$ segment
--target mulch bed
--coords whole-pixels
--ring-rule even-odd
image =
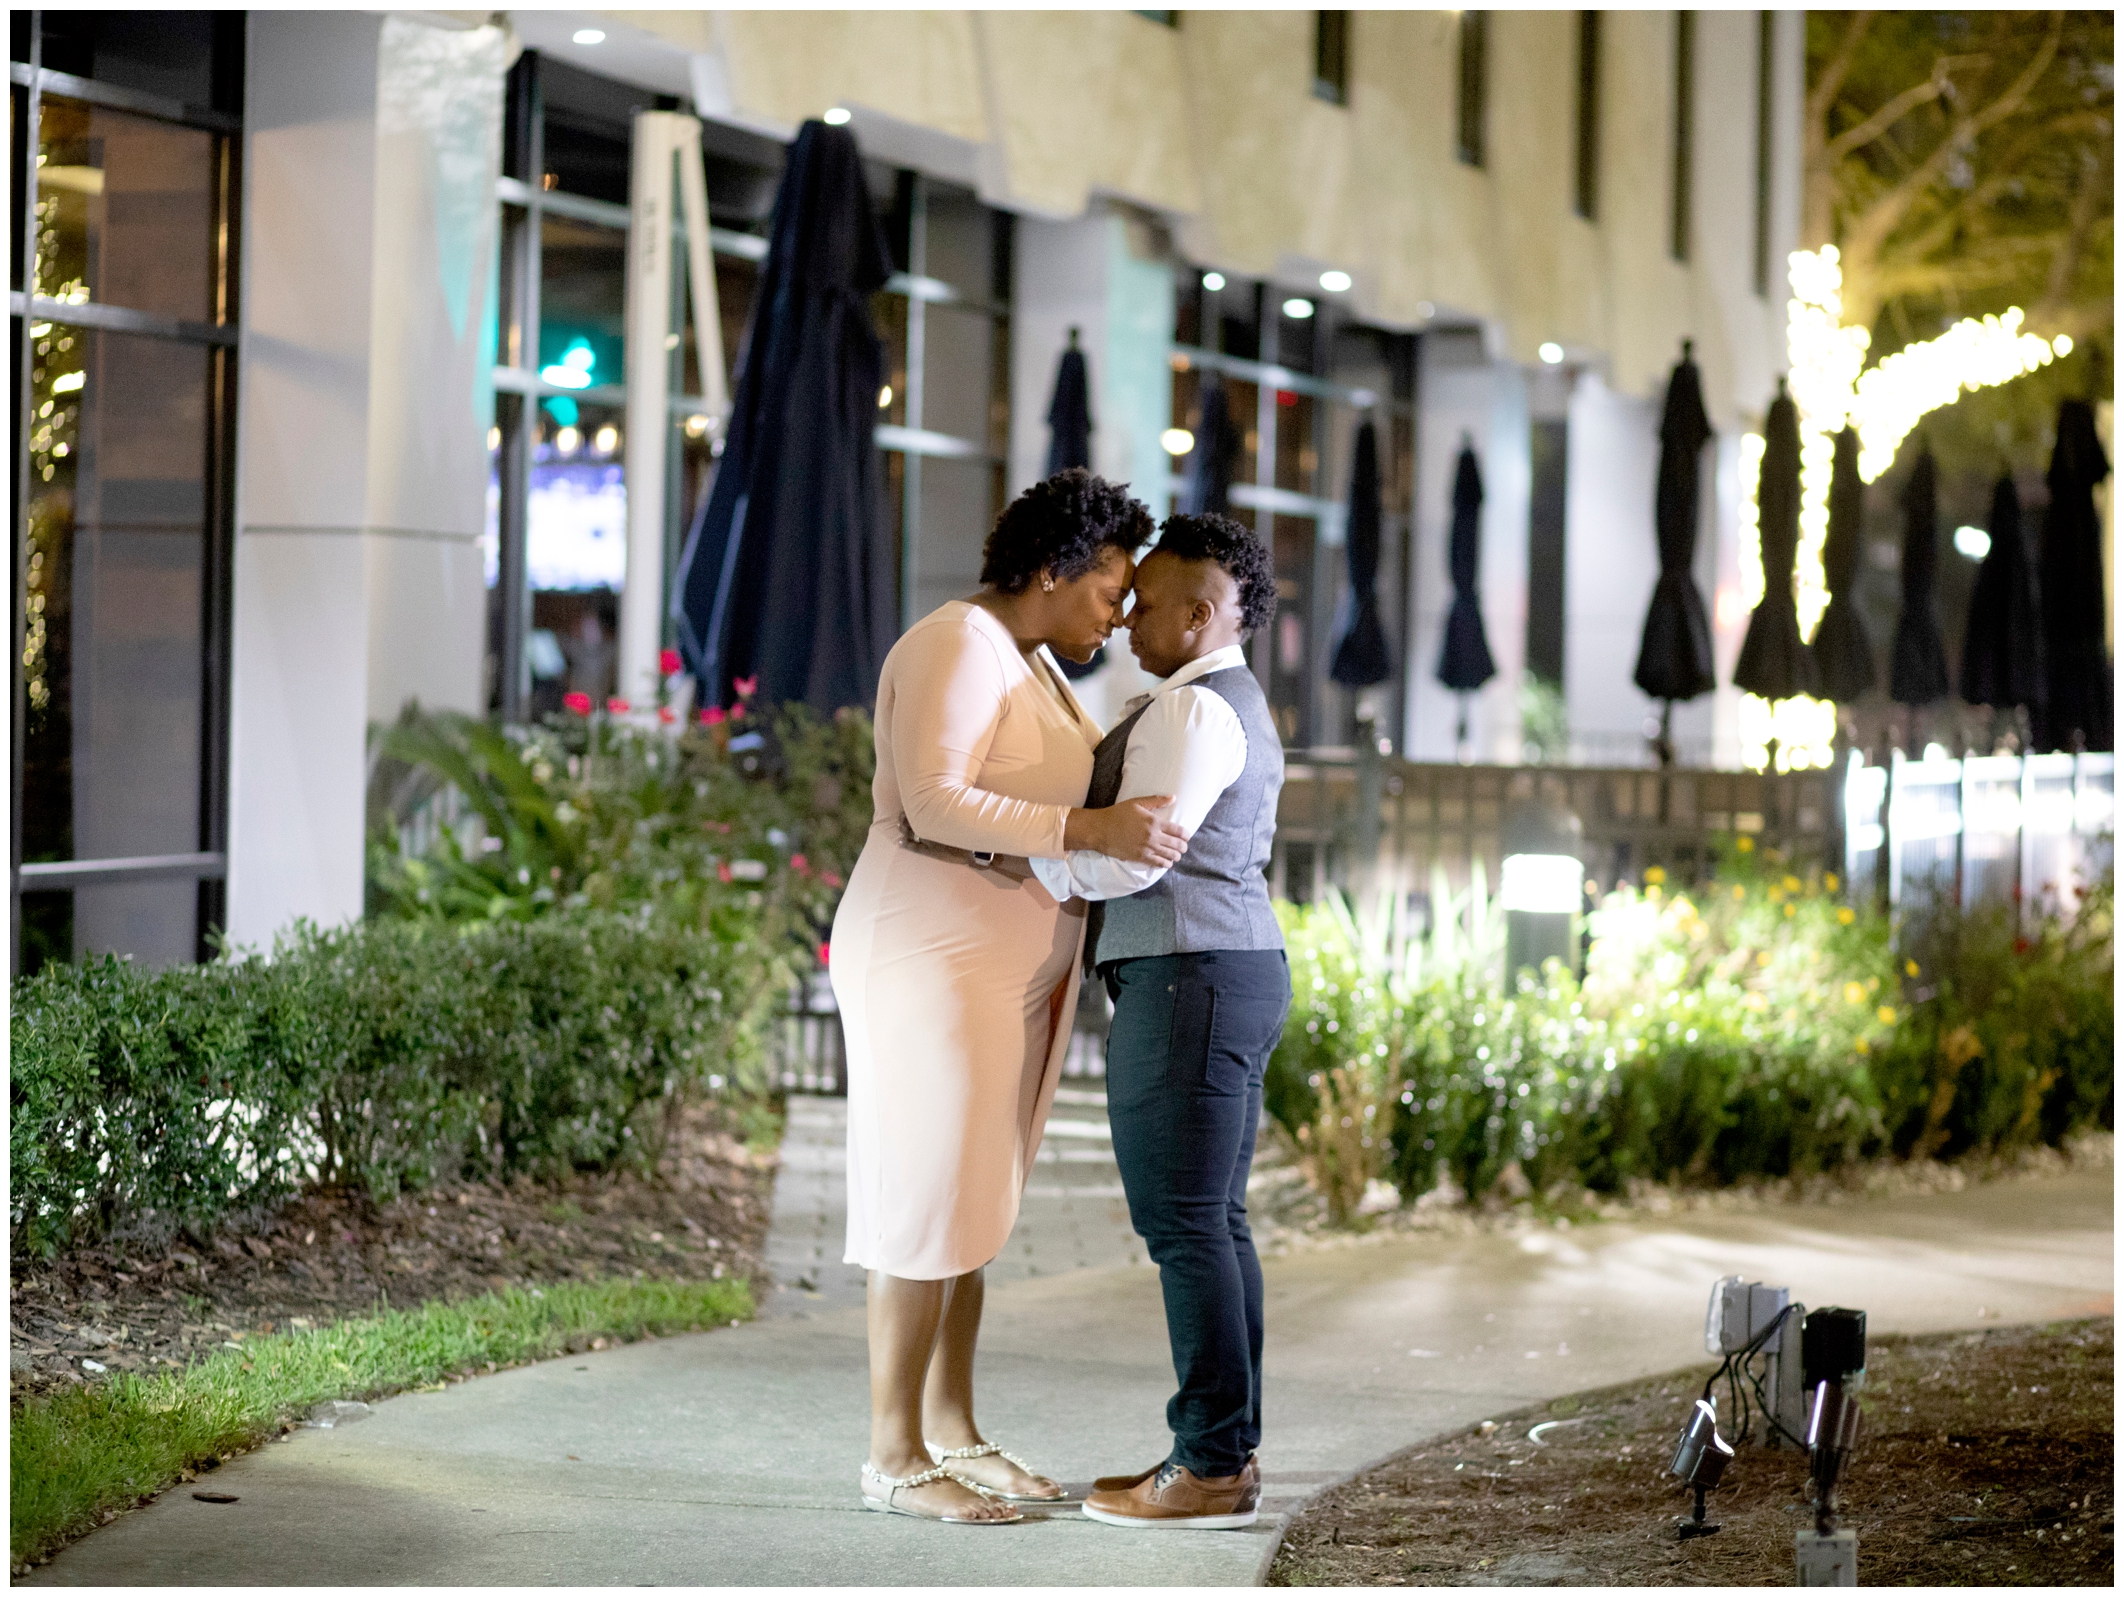
[[[153,1245],[113,1241],[42,1262],[13,1261],[11,1391],[14,1400],[113,1371],[147,1372],[181,1366],[200,1353],[253,1336],[433,1301],[452,1301],[510,1286],[611,1278],[718,1279],[734,1273],[767,1287],[761,1256],[770,1217],[774,1155],[750,1151],[710,1106],[686,1111],[655,1174],[581,1175],[562,1181],[472,1185],[423,1191],[378,1206],[354,1191],[318,1190],[205,1238],[185,1237]]]
[[[1566,1398],[1420,1445],[1325,1495],[1290,1526],[1269,1578],[1274,1585],[1794,1585],[1794,1533],[1813,1522],[1805,1455],[1744,1442],[1708,1510],[1720,1533],[1680,1544],[1671,1526],[1688,1505],[1686,1490],[1665,1473],[1683,1418],[1711,1370],[1705,1369]],[[1840,1491],[1844,1524],[1856,1529],[1862,1585],[2111,1585],[2113,1581],[2113,1319],[1870,1341],[1860,1436]],[[1529,1429],[1549,1419],[1566,1421],[1531,1442]]]

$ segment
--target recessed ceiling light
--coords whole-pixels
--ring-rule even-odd
[[[604,42],[606,35],[602,30],[591,28],[576,30],[572,36],[572,41],[579,45],[596,45]]]
[[[1349,274],[1338,270],[1331,270],[1321,274],[1319,281],[1322,289],[1332,293],[1347,291],[1353,283]]]
[[[1209,271],[1204,274],[1202,280],[1203,287],[1207,290],[1213,292],[1221,291],[1226,286],[1226,280],[1221,272]]]
[[[823,114],[823,120],[827,125],[838,126],[847,124],[851,119],[851,113],[844,107],[835,106],[826,110]]]
[[[1315,308],[1312,302],[1303,298],[1293,298],[1285,300],[1281,306],[1284,315],[1292,319],[1299,320],[1310,319],[1314,314]]]
[[[1561,346],[1553,342],[1544,342],[1539,346],[1538,353],[1540,358],[1544,363],[1552,365],[1561,363],[1564,358],[1564,352]]]

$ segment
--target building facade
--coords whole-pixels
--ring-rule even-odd
[[[15,902],[17,967],[106,950],[164,963],[361,913],[368,740],[409,704],[520,716],[641,694],[639,628],[715,465],[707,359],[738,362],[785,145],[805,118],[830,114],[856,132],[898,272],[872,308],[889,356],[879,427],[905,620],[971,589],[994,511],[1043,471],[1055,366],[1073,338],[1091,368],[1094,467],[1170,509],[1212,384],[1241,435],[1230,504],[1276,549],[1281,607],[1254,656],[1293,747],[1377,740],[1412,759],[1521,759],[1533,710],[1561,711],[1573,758],[1637,762],[1651,706],[1629,680],[1656,568],[1651,517],[1661,395],[1684,340],[1692,340],[1715,430],[1697,576],[1714,610],[1722,682],[1741,636],[1741,452],[1783,369],[1786,258],[1796,235],[1803,17],[1769,12],[715,12],[17,13],[14,21],[16,490]],[[629,348],[628,261],[644,240],[632,154],[643,112],[698,118],[716,304],[679,293],[664,350]],[[1344,530],[1356,435],[1373,425],[1384,507],[1379,590],[1395,673],[1354,693],[1327,672],[1350,602]],[[1480,597],[1498,676],[1464,701],[1438,684],[1452,478],[1465,445],[1484,474]],[[656,416],[662,546],[629,540],[630,417]],[[1737,706],[1726,688],[1675,713],[1684,759],[1731,763]],[[1109,719],[1141,682],[1117,659],[1084,684]],[[657,360],[660,408],[628,407]]]

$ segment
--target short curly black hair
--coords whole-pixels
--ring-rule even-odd
[[[1127,493],[1127,489],[1079,468],[1069,468],[1032,485],[1009,504],[999,516],[984,545],[980,582],[1006,594],[1019,594],[1044,570],[1060,582],[1077,579],[1099,567],[1112,548],[1132,556],[1152,535],[1156,526],[1147,508]]]
[[[1231,576],[1238,588],[1242,625],[1249,636],[1271,621],[1276,611],[1277,586],[1272,556],[1250,530],[1230,516],[1213,512],[1195,515],[1175,513],[1166,520],[1155,552],[1167,552],[1187,561],[1212,561]]]

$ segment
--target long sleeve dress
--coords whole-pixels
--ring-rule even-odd
[[[1086,798],[1098,733],[1043,652],[1025,656],[1002,623],[981,606],[955,600],[918,622],[890,651],[879,680],[873,823],[833,924],[830,971],[846,1037],[848,1069],[848,1262],[906,1279],[945,1279],[981,1267],[998,1255],[1011,1231],[1058,1080],[1074,1012],[1086,905],[1058,903],[1040,884],[909,849],[901,841],[902,815],[922,841],[1006,855],[1061,858],[1067,812]]]

